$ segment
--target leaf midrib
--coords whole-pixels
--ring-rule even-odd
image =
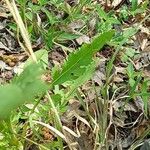
[[[79,57],[81,58],[79,59],[78,60],[75,64],[70,67],[63,73],[54,81],[53,80],[52,85],[54,85],[54,83],[58,81],[61,77],[73,68],[83,57]],[[86,53],[87,56],[89,52],[90,54],[90,50],[88,53]],[[85,56],[85,55],[84,54],[84,56]]]
[[[55,84],[61,77],[64,76],[64,74],[65,74],[69,71],[82,59],[85,55],[81,56],[75,64],[73,64],[71,67],[68,68],[65,72],[60,75],[56,80],[53,81],[52,83],[52,85],[55,85]],[[105,39],[105,42],[100,45],[99,45],[99,49],[101,49],[106,42],[107,40],[107,38]],[[95,52],[96,49],[92,49],[93,52],[92,52],[92,55],[93,55],[93,54]],[[87,51],[86,55],[88,55],[91,51]],[[110,34],[112,30],[109,31]],[[107,32],[102,34],[107,34]],[[90,44],[90,47],[93,43]],[[99,35],[102,36],[102,35]],[[110,40],[111,38],[109,39]],[[102,38],[103,39],[103,38]],[[98,48],[97,49],[98,49]],[[78,51],[79,52],[79,51]],[[91,57],[92,57],[92,56]]]

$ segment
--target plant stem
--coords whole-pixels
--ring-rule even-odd
[[[93,119],[88,110],[85,104],[84,103],[84,102],[81,96],[79,91],[77,89],[76,93],[77,97],[78,98],[86,113],[90,121],[93,128],[94,128],[94,125],[92,119],[93,121]]]
[[[60,119],[59,114],[50,96],[48,92],[47,91],[47,96],[51,106],[54,113],[54,117],[55,119],[54,120],[56,128],[57,129],[60,131],[62,131],[62,124]],[[63,150],[63,143],[61,138],[59,137],[57,137],[58,141],[60,145],[60,148]]]
[[[23,140],[29,141],[29,142],[34,144],[37,145],[37,146],[42,148],[42,150],[48,150],[50,149],[46,147],[40,144],[39,144],[36,142],[32,140],[22,136],[18,135],[19,137],[25,139]]]

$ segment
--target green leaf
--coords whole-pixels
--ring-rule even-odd
[[[114,45],[120,44],[118,45],[125,44],[130,38],[131,37],[136,34],[139,29],[134,27],[130,27],[125,29],[124,30],[122,34],[118,33],[119,34],[121,35],[115,35],[117,36],[113,39]]]
[[[135,82],[135,80],[133,78],[129,78],[129,84],[132,88],[134,86]]]
[[[135,11],[137,9],[138,5],[138,1],[136,0],[132,0],[132,11]]]
[[[138,29],[139,28],[132,27],[128,27],[130,28],[125,29],[123,33],[123,37],[128,39],[130,37],[137,33]]]
[[[10,84],[10,85],[1,86],[0,89],[0,119],[6,119],[10,114],[12,110],[17,108],[20,104],[24,103],[23,95],[22,91],[18,86]]]
[[[39,50],[34,53],[36,57],[38,62],[42,62],[45,64],[43,65],[48,64],[48,51],[44,49],[40,49],[42,50]],[[30,56],[25,63],[24,67],[26,67],[32,64],[33,62],[33,61]]]
[[[64,32],[58,36],[57,39],[59,41],[68,40],[72,40],[80,37],[81,35],[69,33]]]
[[[78,87],[85,83],[87,81],[91,78],[95,70],[96,66],[96,61],[93,61],[92,63],[87,66],[85,71],[82,76],[81,76],[77,79],[72,82],[71,81],[71,86],[69,92],[66,97],[68,97],[65,99],[68,99],[71,95],[72,97],[72,95]]]
[[[134,78],[134,68],[132,63],[129,63],[127,67],[127,73],[129,77],[130,78]]]
[[[41,78],[43,71],[41,67],[41,64],[32,64],[25,68],[25,69],[20,76],[15,78],[12,82],[12,83],[8,85],[0,86],[0,120],[3,119],[5,119],[10,115],[11,111],[15,109],[23,104],[28,101],[33,101],[35,97],[35,96],[39,96],[45,92],[48,88],[48,87],[41,79]]]
[[[144,103],[145,115],[147,115],[148,111],[147,113],[148,109],[148,104],[149,98],[150,96],[148,91],[149,85],[148,84],[149,80],[145,80],[142,84],[141,90],[140,93],[142,97],[142,99]]]
[[[135,95],[135,92],[137,87],[140,82],[142,77],[141,78],[141,74],[140,73],[137,77],[137,79],[136,79],[134,84],[131,88],[129,92],[130,97],[132,97],[132,99]]]
[[[97,6],[97,11],[99,16],[104,19],[107,20],[109,18],[107,14],[101,7]]]
[[[121,24],[118,19],[111,17],[107,19],[109,20],[108,21],[112,24]]]
[[[133,58],[136,52],[135,50],[131,48],[127,48],[125,54],[128,56],[132,58],[132,56]]]
[[[41,33],[44,39],[45,43],[49,50],[50,49],[51,49],[53,45],[53,41],[55,38],[56,37],[60,34],[60,31],[56,31],[54,27],[53,26],[49,28],[48,31],[43,32],[42,30]]]
[[[44,70],[42,68],[40,63],[38,64],[32,64],[25,68],[25,69],[21,75],[15,79],[14,79],[12,83],[16,85],[23,91],[24,95],[24,96],[26,99],[27,100],[32,100],[36,95],[41,94],[46,91],[47,87],[47,86],[41,79],[41,77],[44,72]]]
[[[65,62],[62,67],[62,69],[57,69],[53,74],[53,78],[52,85],[54,85],[61,84],[67,81],[75,80],[76,79],[84,73],[86,69],[86,65],[87,67],[93,60],[92,58],[94,53],[100,50],[104,45],[105,44],[111,39],[114,33],[114,31],[112,30],[109,31],[104,33],[95,38],[91,44],[84,44],[79,50],[74,53],[71,53],[68,58]]]
[[[56,23],[57,21],[56,17],[49,11],[43,7],[42,10],[46,15],[48,19],[50,24],[52,25]]]

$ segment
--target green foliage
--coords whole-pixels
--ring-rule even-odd
[[[45,13],[48,19],[49,23],[49,24],[54,25],[54,24],[59,22],[59,20],[53,15],[55,14],[53,14],[43,7],[42,9],[43,13]]]
[[[138,92],[139,94],[138,88],[140,85],[140,81],[141,83],[142,76],[141,72],[139,72],[135,71],[135,70],[132,63],[129,63],[126,70],[127,70],[127,74],[129,79],[128,81],[129,85],[129,94],[130,98],[136,99],[135,98],[138,94],[139,96]]]
[[[135,57],[135,55],[139,54],[135,51],[135,50],[131,48],[128,48],[124,51],[126,52],[122,54],[122,56],[121,60],[124,62],[126,62]]]
[[[11,83],[12,84],[1,86],[0,89],[0,119],[6,119],[10,114],[13,109],[15,109],[26,102],[33,101],[35,96],[39,96],[45,92],[48,87],[47,86],[41,79],[41,76],[43,72],[43,69],[42,69],[40,64],[32,64],[25,68],[25,69],[20,76],[15,78]]]
[[[94,72],[96,66],[96,62],[94,60],[92,63],[87,66],[85,71],[80,77],[73,81],[70,87],[69,93],[67,93],[66,98],[67,100],[71,95],[72,97],[72,95],[78,87],[85,83],[85,82],[91,78]]]
[[[1,86],[0,89],[0,119],[6,119],[12,110],[17,108],[20,104],[24,103],[23,92],[17,85],[10,84],[10,85]]]
[[[137,96],[141,96],[142,100],[143,100],[144,104],[145,115],[147,116],[148,106],[148,102],[150,95],[148,91],[150,83],[150,80],[145,78],[143,82],[141,79],[142,79],[142,75],[141,72],[136,72],[134,69],[133,65],[130,62],[127,67],[127,74],[129,78],[129,80],[128,81],[130,86],[129,91],[129,95],[131,98],[135,98]],[[138,88],[136,87],[140,87],[140,89]]]
[[[98,26],[99,28],[97,29],[103,32],[110,31],[108,30],[112,29],[113,25],[117,25],[121,23],[119,21],[117,18],[115,18],[112,12],[108,13],[105,12],[101,7],[97,6],[96,8],[99,18],[101,19],[99,23],[98,22]]]
[[[14,84],[18,86],[23,92],[24,94],[24,98],[25,96],[26,100],[33,100],[34,96],[38,96],[36,95],[41,94],[47,89],[47,87],[41,79],[41,77],[44,72],[45,71],[41,68],[41,64],[32,64],[26,68],[25,69],[21,75],[12,81],[12,84]]]
[[[67,60],[62,67],[62,69],[57,69],[53,74],[53,78],[52,85],[62,84],[63,83],[67,81],[75,80],[81,76],[85,71],[86,70],[86,66],[88,66],[93,60],[92,58],[94,53],[101,49],[106,42],[108,42],[112,37],[114,33],[114,31],[110,30],[112,31],[105,32],[99,36],[95,38],[91,44],[86,44],[81,47],[77,52],[73,53],[70,54]]]
[[[132,0],[132,11],[135,11],[137,9],[138,5],[138,1],[136,0]]]
[[[130,11],[131,15],[135,16],[136,15],[142,13],[147,9],[149,2],[150,1],[146,0],[140,5],[139,6],[137,0],[132,0],[132,2],[131,13]]]
[[[145,79],[141,86],[141,93],[140,94],[144,103],[145,114],[147,117],[148,111],[148,103],[150,96],[149,91],[148,93],[148,89],[150,84],[149,80],[147,80]]]
[[[149,3],[149,1],[147,0],[145,0],[142,4],[138,5],[138,1],[136,0],[131,0],[131,8],[130,8],[125,5],[124,4],[122,8],[121,6],[120,12],[119,16],[120,14],[120,19],[123,20],[123,21],[128,19],[130,15],[131,16],[135,17],[135,15],[142,13],[146,10]]]
[[[113,38],[112,43],[115,45],[119,45],[124,44],[129,41],[130,37],[131,37],[137,33],[138,29],[139,28],[132,27],[130,27],[125,29],[123,30],[125,31],[117,33],[115,37]]]
[[[127,67],[127,74],[129,78],[129,84],[132,88],[134,86],[135,82],[135,77],[137,76],[135,70],[134,72],[134,68],[132,64],[130,62]]]
[[[38,63],[41,63],[41,67],[42,66],[45,68],[47,66],[48,62],[48,51],[44,49],[40,49],[42,50],[39,50],[34,53],[37,59]],[[33,62],[34,61],[30,58],[29,57],[25,63],[24,67],[26,67],[32,64]]]

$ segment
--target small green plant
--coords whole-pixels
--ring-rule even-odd
[[[13,110],[16,106],[20,105],[20,103],[24,103],[25,101],[32,100],[34,96],[36,96],[39,92],[43,93],[43,91],[46,91],[46,87],[48,87],[43,84],[42,83],[40,79],[43,72],[41,66],[38,62],[38,64],[31,64],[26,67],[23,73],[14,79],[11,83],[11,84],[5,86],[1,86],[1,99],[6,99],[4,100],[6,101],[1,103],[1,119],[3,119],[3,117],[7,117],[7,114],[10,113],[10,109],[11,105]],[[94,53],[102,48],[103,45],[109,40],[110,40],[114,32],[115,31],[110,31],[105,33],[104,33],[96,38],[95,38],[91,44],[87,44],[81,47],[81,49],[75,53],[73,53],[69,56],[67,61],[64,63],[63,68],[60,72],[59,68],[57,68],[55,72],[53,74],[53,79],[51,84],[52,86],[56,85],[61,84],[67,81],[73,81],[73,82],[79,78],[79,80],[83,74],[87,71],[88,69],[90,73],[91,71],[91,66],[95,68],[95,66],[92,58]],[[10,106],[6,111],[5,107],[9,104]],[[7,95],[7,89],[10,93],[10,95]],[[42,57],[40,56],[41,61]],[[14,103],[15,106],[13,106]],[[28,63],[29,65],[29,60]],[[10,99],[12,98],[13,100]]]
[[[0,111],[1,115],[0,116],[1,120],[9,118],[11,111],[18,108],[20,106],[26,102],[30,102],[34,100],[35,97],[39,96],[48,90],[48,85],[47,85],[41,81],[41,76],[43,73],[43,63],[33,64],[28,59],[27,64],[28,64],[22,74],[17,77],[8,85],[1,86],[0,95],[0,99],[6,101],[1,101],[0,104]],[[70,97],[70,94],[82,84],[89,79],[93,73],[94,69],[96,66],[94,62],[93,56],[95,52],[99,51],[103,46],[103,45],[111,39],[114,33],[114,31],[113,30],[104,33],[95,38],[91,44],[86,44],[81,47],[77,52],[71,54],[65,62],[61,70],[59,68],[55,68],[55,71],[53,71],[53,79],[51,85],[49,85],[49,89],[51,86],[51,88],[56,85],[60,85],[68,81],[72,82],[71,90],[68,92]],[[35,55],[40,58],[41,62],[43,57],[43,53],[39,52]],[[56,127],[59,131],[61,129],[56,126]],[[85,79],[85,75],[87,75],[86,77]],[[51,105],[53,104],[52,102]]]
[[[134,17],[139,14],[141,14],[146,10],[148,5],[148,1],[147,0],[142,3],[143,4],[138,5],[138,1],[136,0],[131,0],[131,8],[129,8],[125,5],[121,8],[120,12],[119,16],[120,14],[120,19],[124,21],[128,20],[130,16]]]
[[[130,87],[129,90],[130,88],[129,93],[130,99],[134,99],[133,100],[138,96],[140,96],[142,98],[144,105],[145,114],[147,117],[148,113],[148,100],[150,96],[149,92],[148,94],[149,82],[150,84],[149,79],[147,79],[145,78],[143,82],[142,77],[142,73],[140,72],[135,71],[135,70],[132,63],[129,63],[127,67],[127,74],[129,79],[128,82]]]
[[[100,22],[98,24],[98,32],[99,30],[102,31],[108,31],[113,28],[113,25],[119,25],[120,23],[120,21],[114,16],[113,12],[106,13],[101,7],[97,6],[96,8],[98,15],[100,19]]]

